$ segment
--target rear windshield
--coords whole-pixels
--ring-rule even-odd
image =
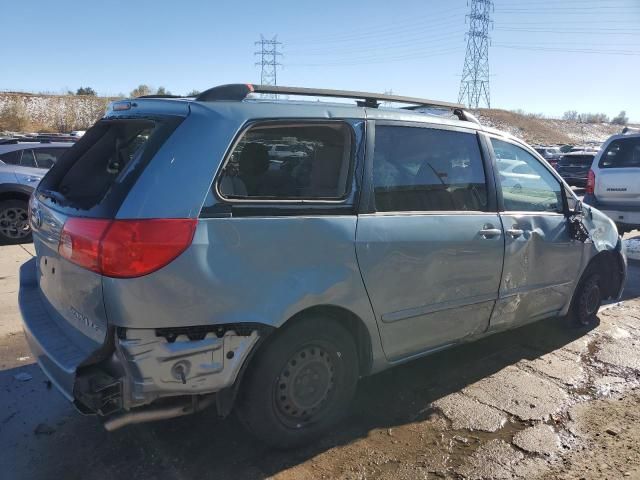
[[[634,138],[626,138],[613,140],[601,157],[599,164],[599,168],[623,168],[640,167],[640,137]]]
[[[132,119],[103,120],[99,122],[84,135],[81,140],[64,154],[41,183],[38,189],[39,196],[43,196],[60,207],[66,207],[83,211],[83,216],[111,217],[115,214],[127,192],[141,171],[177,125],[174,121],[164,121],[160,119],[138,118]]]
[[[591,165],[593,161],[594,155],[565,155],[560,159],[559,164],[562,165]]]

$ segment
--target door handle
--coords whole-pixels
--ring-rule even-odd
[[[34,182],[39,181],[39,177],[38,177],[29,176],[24,179],[28,182]]]
[[[524,233],[525,232],[521,229],[515,228],[515,225],[514,228],[513,228],[506,230],[506,233],[515,239],[523,235]]]
[[[501,235],[502,234],[502,230],[501,229],[493,228],[488,226],[484,226],[486,227],[484,228],[478,232],[480,236],[481,236],[486,239],[493,238]]]

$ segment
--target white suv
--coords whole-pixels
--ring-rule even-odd
[[[640,229],[640,133],[628,131],[619,135],[614,135],[606,141],[594,159],[588,178],[584,202],[597,208],[614,220],[621,234],[636,229]]]

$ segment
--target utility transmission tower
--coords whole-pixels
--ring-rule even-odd
[[[489,30],[491,23],[490,14],[493,9],[493,0],[471,0],[471,12],[465,17],[469,19],[470,28],[466,35],[467,39],[467,45],[463,72],[459,92],[458,103],[462,103],[471,108],[478,108],[482,100],[490,109],[489,62]]]
[[[255,64],[261,66],[261,85],[277,85],[277,68],[282,65],[278,61],[278,57],[283,54],[277,50],[282,43],[277,40],[277,36],[275,36],[271,39],[267,39],[261,34],[261,39],[254,43],[261,48],[254,54],[259,56],[260,61]]]

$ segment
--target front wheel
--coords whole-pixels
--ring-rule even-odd
[[[573,324],[579,326],[586,326],[594,323],[603,298],[602,285],[602,278],[600,274],[595,272],[587,272],[583,279],[576,290],[570,311],[570,318]]]
[[[307,444],[325,433],[345,415],[355,392],[358,376],[358,359],[353,339],[347,330],[335,321],[320,317],[306,318],[285,328],[264,346],[252,361],[241,388],[237,412],[243,424],[262,442],[278,448],[291,448]]]
[[[0,202],[0,244],[12,244],[25,243],[31,241],[32,237],[28,215],[28,203],[23,200],[13,199]]]

